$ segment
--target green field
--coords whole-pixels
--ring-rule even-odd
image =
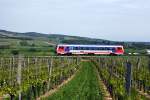
[[[51,96],[47,98],[43,98],[43,100],[48,100],[46,99],[51,100],[103,100],[102,91],[101,93],[100,86],[98,81],[98,77],[97,76],[95,67],[91,64],[93,63],[87,62],[83,62],[82,65],[82,67],[73,79],[74,80],[72,80],[67,84],[62,87],[59,91],[51,95]]]

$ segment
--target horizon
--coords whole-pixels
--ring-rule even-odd
[[[33,32],[34,33],[41,34],[54,35],[60,35],[71,36],[80,37],[87,38],[96,39],[100,39],[108,41],[121,42],[146,42],[150,43],[150,41],[119,41],[106,39],[100,38],[88,37],[84,36],[70,35],[60,34],[46,33],[36,32],[32,31],[28,32],[20,32],[12,31],[8,30],[0,29],[0,31],[4,31],[13,32],[21,34],[24,33],[32,33]]]
[[[0,11],[1,15],[0,22],[0,29],[5,30],[24,33],[25,32],[35,32],[47,34],[58,34],[63,35],[76,36],[92,38],[109,40],[113,41],[146,42],[150,42],[150,33],[149,35],[150,30],[149,25],[150,27],[150,9],[149,4],[150,6],[150,1],[146,0],[145,1],[135,0],[100,0],[102,1],[96,0],[90,0],[84,1],[76,0],[78,1],[60,0],[53,0],[49,1],[47,0],[43,1],[37,0],[28,0],[24,1],[16,0],[8,1],[10,0],[0,0]]]

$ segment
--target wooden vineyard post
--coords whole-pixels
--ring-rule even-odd
[[[150,74],[150,56],[148,56],[148,68]],[[150,82],[150,78],[148,78],[149,76],[146,78],[149,80],[146,80]],[[150,89],[146,89],[147,94],[148,92],[149,90],[150,92]],[[147,85],[147,87],[148,87],[148,86]]]
[[[27,57],[27,71],[29,74],[30,69],[29,71],[30,65],[30,59],[31,58]],[[29,82],[30,77],[28,74],[28,76],[28,84],[30,81]]]
[[[67,66],[71,65],[70,64],[70,62],[71,58],[67,57]]]
[[[22,72],[21,74],[22,68],[22,60],[23,60],[22,56],[19,56],[18,61],[18,65],[17,76],[17,80],[19,87],[19,100],[21,100],[21,91],[22,93],[21,86],[21,76]]]
[[[149,68],[148,69],[150,73],[150,56],[147,58],[149,58],[148,62],[149,60],[148,66]]]
[[[137,65],[138,71],[140,68],[140,63],[141,61],[139,57],[137,61]]]
[[[35,65],[34,63],[35,69],[35,77],[37,81],[38,78],[38,63],[37,65],[38,61],[38,58],[36,56],[34,59],[35,61]]]
[[[109,74],[110,72],[108,80],[110,80],[113,74],[113,67],[115,66],[115,62],[116,61],[112,60],[112,65],[107,66],[111,68],[109,68]]]
[[[77,66],[78,64],[78,60],[79,58],[77,56],[76,61]]]
[[[12,58],[9,58],[9,65],[10,69],[9,67],[9,73],[10,85],[12,85]]]
[[[50,61],[48,58],[47,63],[48,61],[48,82],[47,89],[50,90],[50,84],[52,71],[53,62],[53,58],[52,57]]]
[[[3,58],[0,59],[1,61],[1,69],[3,67],[2,60]]]
[[[99,68],[101,63],[100,62],[100,58],[98,58],[98,63],[99,67],[98,65]]]
[[[30,64],[30,59],[31,58],[27,57],[27,64],[28,68]]]
[[[140,63],[141,61],[139,57],[137,60],[137,71],[141,70],[140,69]],[[140,91],[141,89],[141,80],[137,80],[137,87]],[[137,77],[139,73],[136,73],[136,77]]]
[[[131,93],[131,84],[132,70],[132,66],[130,62],[128,61],[127,61],[126,65],[127,69],[126,67],[127,71],[126,69],[126,74],[125,78],[126,82],[125,84],[127,95],[130,95]]]
[[[70,60],[69,57],[66,58],[67,63],[66,64],[68,68],[70,64]],[[71,77],[72,73],[71,69],[70,71],[69,69],[69,77]]]
[[[101,68],[102,66],[102,62],[101,64],[102,60],[103,59],[99,58],[99,67],[98,65],[99,69],[98,67],[99,73]]]

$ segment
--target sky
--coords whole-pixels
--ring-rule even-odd
[[[150,42],[150,0],[0,0],[0,29],[18,32],[39,32],[49,34],[61,34],[79,36],[95,38],[111,40],[120,41],[139,41]]]

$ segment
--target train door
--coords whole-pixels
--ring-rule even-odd
[[[116,48],[112,48],[112,53],[116,53]]]
[[[69,53],[70,50],[69,47],[65,47],[65,52],[68,53]]]

